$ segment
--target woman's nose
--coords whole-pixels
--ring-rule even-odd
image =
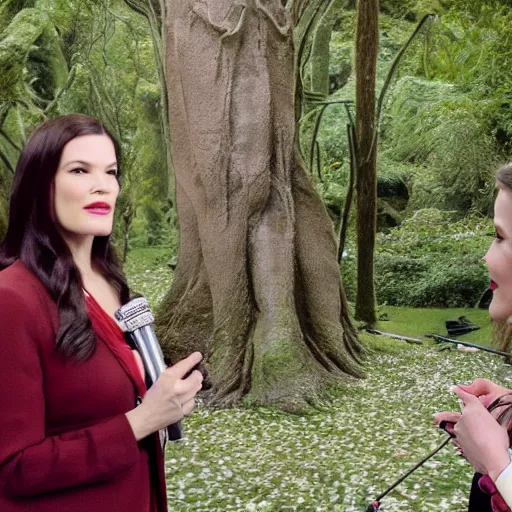
[[[492,249],[492,245],[491,245],[484,256],[482,258],[483,263],[487,265],[488,264],[488,260],[490,253]]]
[[[94,179],[92,191],[94,193],[108,193],[110,190],[109,185],[108,176],[102,173],[99,173],[94,176]]]

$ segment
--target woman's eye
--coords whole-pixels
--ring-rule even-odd
[[[503,239],[502,235],[501,237],[500,235],[496,230],[494,233],[494,238],[498,241],[504,240]]]
[[[72,173],[79,174],[83,174],[88,172],[85,169],[81,168],[76,168],[69,171]]]
[[[114,175],[112,176],[116,176],[118,175],[118,171],[117,169],[113,169],[108,171],[107,170],[107,174]]]

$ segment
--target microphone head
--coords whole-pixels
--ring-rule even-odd
[[[152,324],[154,322],[154,318],[150,310],[148,301],[143,297],[140,297],[133,299],[118,309],[114,315],[123,330],[128,332],[132,332],[136,330]]]

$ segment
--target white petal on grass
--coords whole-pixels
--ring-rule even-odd
[[[476,376],[491,378],[510,388],[512,381],[512,369],[503,366],[500,358],[487,354],[461,354],[455,351],[439,352],[425,346],[407,346],[407,350],[390,353],[372,353],[368,360],[368,371],[366,380],[346,384],[332,393],[332,397],[323,409],[308,416],[290,416],[269,408],[218,410],[205,409],[201,403],[191,416],[183,420],[186,441],[168,444],[166,458],[167,484],[170,508],[174,512],[190,512],[243,511],[254,505],[259,512],[283,510],[343,512],[361,512],[376,496],[442,441],[444,433],[431,426],[431,416],[436,411],[458,409],[456,397],[446,389],[454,383],[472,381]],[[467,510],[467,496],[472,476],[471,469],[465,460],[455,454],[452,446],[448,446],[382,500],[384,512],[408,512],[439,511],[462,512]],[[130,274],[136,281],[135,290],[147,295],[153,308],[168,289],[172,272],[156,267],[153,273],[144,274],[144,268]]]

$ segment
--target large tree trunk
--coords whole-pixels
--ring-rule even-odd
[[[376,164],[377,148],[375,133],[376,129],[375,98],[376,69],[378,52],[378,28],[379,0],[359,0],[356,36],[356,124],[357,172],[356,179],[357,201],[357,275],[356,318],[372,325],[376,323],[374,273],[374,252],[376,232],[376,214],[377,192]]]
[[[158,333],[167,357],[174,360],[198,349],[209,355],[208,369],[212,387],[211,403],[219,405],[233,405],[245,394],[254,403],[272,404],[297,411],[326,385],[346,376],[361,376],[359,358],[363,352],[349,319],[336,259],[336,245],[330,220],[304,169],[294,145],[295,129],[292,28],[290,18],[279,0],[246,0],[235,4],[230,0],[168,0],[166,63],[170,110],[172,153],[175,170],[180,239],[179,257],[172,288],[160,312]]]

